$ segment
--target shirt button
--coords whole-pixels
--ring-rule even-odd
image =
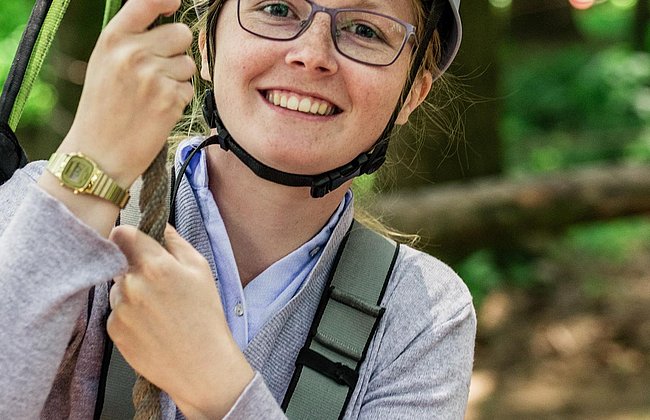
[[[237,303],[234,308],[234,313],[235,311],[236,316],[240,317],[243,316],[244,312],[244,311],[242,303]]]
[[[318,247],[313,248],[309,253],[310,257],[312,257],[312,258],[317,255],[320,250],[320,247],[316,246]]]

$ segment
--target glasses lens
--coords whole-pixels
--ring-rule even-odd
[[[263,37],[281,40],[290,39],[300,32],[310,14],[311,8],[310,4],[303,0],[239,0],[239,17],[241,26],[248,31]]]
[[[365,63],[375,65],[386,65],[392,63],[399,54],[406,39],[407,29],[403,24],[387,16],[367,11],[344,10],[336,13],[336,37],[334,41],[339,51],[350,58]],[[240,24],[245,30],[262,37],[279,40],[287,40],[296,36],[308,23],[312,8],[311,4],[304,0],[239,0],[239,18]]]
[[[383,65],[391,63],[400,52],[405,39],[407,30],[404,25],[386,16],[364,11],[345,11],[337,13],[336,24],[337,45],[340,52],[354,59],[370,64]]]

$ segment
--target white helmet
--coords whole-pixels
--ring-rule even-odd
[[[462,28],[459,10],[460,4],[460,0],[449,0],[448,5],[442,15],[438,25],[438,29],[443,45],[443,53],[438,64],[442,74],[446,71],[455,57],[459,49],[462,36]]]

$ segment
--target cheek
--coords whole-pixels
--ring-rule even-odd
[[[355,92],[354,99],[354,103],[357,104],[357,110],[362,117],[363,122],[359,127],[359,131],[365,136],[370,137],[368,146],[372,144],[378,137],[382,133],[395,109],[403,87],[401,81],[403,80],[401,74],[396,72],[391,71],[372,76],[366,73],[362,78],[352,81],[351,86],[351,92]]]

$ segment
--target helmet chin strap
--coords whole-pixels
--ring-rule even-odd
[[[206,89],[203,106],[204,117],[210,128],[216,128],[217,134],[206,139],[196,150],[211,144],[219,144],[224,151],[231,151],[250,169],[258,176],[266,180],[283,185],[297,187],[310,187],[310,193],[313,198],[320,198],[339,187],[348,181],[358,176],[375,172],[385,161],[390,137],[396,120],[408,95],[424,59],[429,44],[442,13],[442,7],[435,7],[435,0],[426,22],[423,39],[417,49],[409,75],[399,101],[389,120],[383,132],[370,150],[362,153],[345,165],[319,174],[311,175],[304,175],[285,172],[266,165],[254,157],[236,142],[227,130],[218,112],[212,89]]]

